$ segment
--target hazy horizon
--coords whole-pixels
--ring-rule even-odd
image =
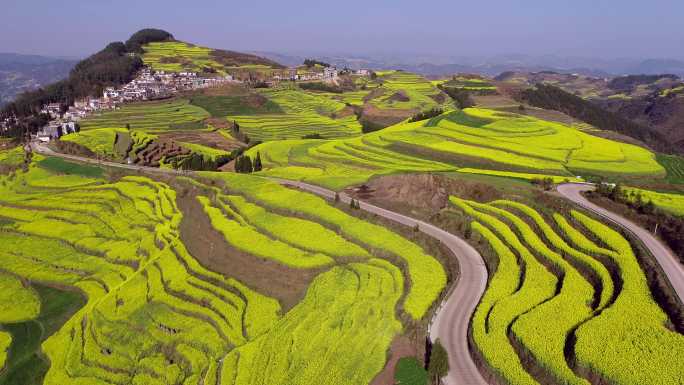
[[[680,28],[679,19],[684,12],[684,1],[654,0],[647,5],[633,0],[600,2],[581,0],[561,4],[539,1],[491,1],[459,4],[440,0],[416,5],[404,0],[393,1],[383,0],[369,4],[356,0],[338,4],[303,1],[229,4],[217,1],[194,2],[192,7],[175,0],[145,2],[119,1],[115,3],[88,2],[81,0],[67,0],[58,7],[46,0],[27,2],[12,0],[5,7],[4,24],[0,25],[0,52],[69,57],[84,57],[100,49],[108,42],[126,40],[133,32],[146,27],[163,28],[179,39],[211,47],[247,51],[265,51],[289,54],[318,52],[332,54],[433,55],[447,57],[486,57],[515,54],[534,56],[578,57],[611,60],[623,58],[636,59],[667,58],[684,60],[684,53],[679,49],[684,41],[684,31]],[[50,8],[50,12],[35,11]]]

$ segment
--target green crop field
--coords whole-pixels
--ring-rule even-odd
[[[346,137],[361,134],[361,126],[352,111],[345,110],[346,105],[339,101],[330,99],[291,87],[284,87],[271,89],[259,90],[258,96],[250,97],[216,96],[200,96],[192,98],[192,104],[206,108],[214,117],[225,117],[231,121],[235,121],[240,125],[240,129],[253,140],[266,141],[281,139],[299,139],[307,135],[316,134],[326,138]]]
[[[650,202],[663,211],[679,216],[684,216],[684,194],[658,192],[630,187],[623,187],[622,189],[625,196],[630,201],[635,202],[640,199],[644,203]]]
[[[510,113],[471,108],[463,111],[447,113],[427,121],[400,124],[355,138],[328,140],[308,140],[267,142],[252,149],[247,153],[253,156],[259,151],[264,162],[264,175],[307,181],[336,189],[367,181],[371,176],[405,172],[430,172],[463,170],[470,173],[480,173],[527,179],[550,177],[557,182],[595,175],[624,178],[639,177],[665,177],[665,171],[652,152],[640,147],[593,136],[568,126]]]
[[[684,184],[684,158],[680,156],[672,155],[657,154],[657,159],[660,164],[664,167],[667,172],[667,178],[668,182],[676,184]]]
[[[24,286],[18,277],[3,273],[0,273],[0,324],[5,323],[15,323],[34,318],[40,313],[40,301],[37,295],[31,289]]]
[[[17,360],[15,340],[28,341],[36,322],[0,333],[0,359],[9,346],[12,384],[199,384],[309,384],[322,378],[329,384],[369,383],[385,366],[391,342],[410,325],[424,318],[446,285],[446,274],[440,263],[416,244],[387,229],[357,218],[312,195],[292,190],[260,178],[239,174],[201,173],[201,181],[179,177],[174,184],[183,184],[182,199],[171,185],[140,176],[118,176],[111,182],[92,166],[81,166],[36,154],[27,170],[0,176],[0,257],[4,261],[0,278],[0,308],[5,309],[0,324],[36,318],[43,325],[43,299],[58,305],[59,301],[40,288],[37,295],[22,282],[37,282],[81,291],[88,300],[69,313],[51,320],[48,328],[28,345],[41,349],[45,356],[34,355],[34,350],[26,351],[26,360]],[[263,294],[269,288],[246,276],[244,280],[204,267],[185,243],[183,222],[202,220],[222,238],[217,246],[240,253],[255,271],[277,264],[281,270],[314,277],[292,307],[283,308],[279,294]],[[30,381],[25,376],[30,365],[38,370]],[[183,209],[187,204],[194,204],[199,210]]]
[[[176,99],[168,101],[131,103],[123,105],[120,109],[102,112],[91,116],[80,122],[82,131],[104,128],[124,128],[129,125],[130,129],[148,132],[162,132],[177,129],[196,129],[205,127],[201,122],[209,116],[208,112],[201,108],[191,104],[187,100]]]
[[[483,204],[451,197],[452,203],[472,219],[471,228],[484,244],[488,244],[498,259],[495,271],[473,318],[473,341],[493,374],[508,384],[535,384],[539,381],[568,384],[590,384],[586,377],[597,378],[612,384],[675,384],[684,381],[684,375],[678,368],[684,367],[684,337],[665,326],[667,317],[652,297],[646,278],[629,243],[614,230],[577,212],[567,218],[557,213],[549,221],[530,206],[504,200]],[[600,240],[600,246],[590,239]]]
[[[407,72],[399,71],[388,71],[390,72],[378,73],[379,77],[375,81],[385,92],[376,98],[370,99],[371,104],[382,109],[392,109],[427,110],[438,107],[443,105],[448,106],[449,97],[444,97],[444,103],[438,101],[438,96],[442,93],[433,84],[422,76]]]
[[[12,341],[11,334],[4,331],[0,331],[0,372],[4,369],[6,361],[7,355],[7,351]]]
[[[151,67],[156,71],[175,72],[204,72],[221,75],[241,73],[255,74],[259,73],[268,75],[276,68],[280,68],[280,64],[252,55],[229,51],[216,50],[178,41],[165,41],[163,42],[152,42],[143,46],[143,62]]]
[[[93,129],[65,135],[60,138],[61,141],[74,143],[86,148],[95,154],[101,157],[114,158],[120,158],[126,154],[121,154],[116,151],[116,143],[119,135],[128,135],[126,129],[118,128],[96,128],[98,129]]]

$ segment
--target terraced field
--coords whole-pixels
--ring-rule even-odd
[[[442,106],[449,106],[450,99],[447,97],[429,81],[420,75],[401,71],[387,71],[389,72],[379,73],[379,77],[375,81],[384,92],[379,96],[370,100],[371,104],[379,108],[384,109],[427,110]]]
[[[281,139],[299,139],[307,135],[317,134],[326,138],[346,137],[361,134],[361,126],[352,111],[345,110],[346,105],[341,102],[321,97],[301,90],[290,88],[277,88],[261,91],[260,93],[271,107],[261,110],[253,110],[254,113],[244,114],[231,114],[233,108],[222,108],[228,112],[227,119],[237,121],[244,132],[253,140],[266,141]],[[242,107],[243,111],[249,111]]]
[[[223,67],[211,57],[212,49],[193,45],[182,42],[153,42],[144,46],[143,61],[150,66],[156,71],[177,72],[187,71],[200,72],[205,67],[212,68],[218,71],[222,71]]]
[[[59,139],[64,142],[74,143],[86,148],[98,156],[107,158],[118,159],[123,158],[125,154],[118,152],[116,144],[118,139],[129,134],[125,128],[97,128],[92,130],[83,131],[66,135]]]
[[[384,366],[391,341],[409,325],[422,319],[446,285],[446,275],[440,263],[413,243],[387,229],[349,215],[317,197],[286,188],[262,179],[238,174],[202,173],[203,182],[186,178],[174,180],[183,187],[183,198],[168,184],[140,176],[124,176],[110,182],[97,167],[59,164],[36,154],[28,170],[0,176],[0,257],[9,278],[0,281],[16,301],[24,292],[17,279],[75,288],[85,294],[88,302],[41,345],[50,363],[44,384],[308,384],[324,378],[328,384],[368,383]],[[221,238],[227,254],[238,253],[246,264],[257,270],[276,264],[282,272],[314,277],[294,307],[283,308],[280,297],[265,295],[266,287],[206,268],[191,253],[182,239],[182,222],[200,216]],[[200,211],[181,211],[178,200],[200,207]],[[0,333],[0,355],[10,343],[6,334]],[[35,305],[21,309],[35,314]],[[0,308],[6,304],[6,297],[0,297]],[[15,318],[26,315],[4,313]]]
[[[665,212],[679,216],[684,216],[684,194],[658,192],[654,191],[630,187],[624,187],[622,190],[628,200],[635,202],[639,199],[644,203],[651,202],[658,208]]]
[[[570,180],[574,177],[597,175],[622,178],[641,177],[663,178],[666,171],[656,162],[654,154],[640,147],[596,137],[564,125],[515,114],[472,108],[463,111],[447,113],[431,120],[400,124],[355,138],[330,140],[306,140],[265,143],[252,149],[249,153],[253,155],[259,151],[264,161],[265,175],[302,180],[336,189],[365,181],[375,175],[414,171],[453,171],[463,168],[470,173],[474,169],[488,173],[505,171],[515,173],[507,176],[533,178],[528,173]]]
[[[684,374],[678,369],[684,366],[684,336],[667,327],[668,318],[652,297],[646,278],[628,241],[615,231],[595,220],[574,211],[569,218],[554,212],[552,221],[528,206],[510,201],[499,201],[483,204],[451,197],[452,203],[472,219],[471,228],[483,244],[488,244],[497,259],[489,285],[472,320],[473,340],[493,376],[509,384],[559,383],[568,384],[591,384],[590,380],[614,384],[676,384],[684,381]]]
[[[168,101],[132,103],[123,105],[120,109],[102,112],[91,116],[80,122],[82,131],[106,128],[124,128],[129,125],[130,129],[153,133],[171,130],[178,130],[199,129],[204,128],[203,120],[209,117],[209,113],[183,99],[175,99]]]
[[[246,73],[270,73],[275,68],[280,68],[279,64],[263,58],[252,55],[229,51],[216,50],[178,41],[167,41],[163,42],[154,42],[144,45],[142,58],[145,64],[151,66],[155,71],[176,72],[212,72],[220,75]]]
[[[460,77],[457,77],[441,83],[443,86],[467,91],[484,92],[495,92],[497,88],[488,80],[479,78]]]
[[[667,173],[667,179],[669,183],[680,184],[684,184],[684,158],[674,155],[670,155],[658,154],[657,157],[658,162],[666,169]]]

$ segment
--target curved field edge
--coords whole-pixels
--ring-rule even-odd
[[[506,383],[527,384],[548,381],[567,383],[586,383],[598,381],[620,384],[647,383],[677,383],[683,380],[681,371],[673,368],[682,366],[680,355],[668,355],[667,352],[684,350],[684,337],[666,328],[667,317],[652,298],[646,279],[628,242],[612,229],[577,212],[566,218],[554,212],[554,222],[543,218],[530,207],[518,203],[503,201],[488,206],[451,197],[452,202],[473,220],[471,227],[481,246],[488,245],[498,260],[493,276],[473,319],[472,330],[475,346],[494,375]],[[573,285],[582,284],[582,279],[594,289],[593,301],[580,302]],[[528,218],[544,236],[540,241],[517,218]],[[525,322],[545,313],[547,315],[529,325],[537,331],[525,334]],[[543,334],[537,332],[541,321],[546,319]],[[573,296],[563,296],[565,287],[572,289]],[[553,289],[553,276],[563,285]],[[563,259],[554,262],[554,249]],[[560,338],[558,345],[553,343],[555,334]],[[548,354],[557,358],[549,360],[543,359]],[[554,302],[560,307],[552,313]],[[560,327],[564,332],[557,334],[554,330]],[[543,261],[542,269],[533,267]],[[591,238],[607,246],[598,246]],[[558,363],[566,363],[566,368],[558,367]],[[573,315],[561,316],[564,311]]]
[[[346,383],[347,376],[367,382],[383,367],[390,341],[404,329],[397,318],[397,307],[419,320],[445,285],[438,276],[445,275],[441,265],[415,245],[386,230],[382,234],[386,239],[373,239],[355,229],[344,234],[363,249],[349,245],[349,256],[363,259],[350,263],[342,260],[315,281],[325,282],[310,288],[304,302],[283,315],[277,301],[257,293],[236,280],[205,269],[188,252],[179,238],[178,227],[183,215],[176,205],[176,192],[167,185],[144,177],[125,176],[113,183],[91,173],[86,176],[42,167],[43,157],[36,155],[27,171],[2,177],[0,252],[8,270],[19,276],[77,288],[87,294],[88,303],[43,344],[43,349],[52,363],[45,379],[46,384],[69,383],[138,383],[211,382],[228,369],[222,360],[243,345],[245,352],[264,343],[259,338],[267,333],[289,340],[292,326],[316,320],[304,313],[312,311],[330,315],[331,328],[322,345],[345,353],[333,364],[316,369],[319,376],[327,376],[339,383]],[[323,222],[327,229],[355,225],[366,231],[379,229],[358,219],[337,214],[329,205],[329,219],[336,215],[338,222]],[[316,356],[304,337],[291,357],[307,362]],[[357,371],[359,356],[351,354],[373,345],[373,360],[364,359],[364,371]],[[288,190],[295,202],[322,204],[308,199],[309,195]],[[343,330],[350,335],[364,334],[366,339],[353,344],[338,334]],[[315,298],[349,291],[334,304]],[[289,353],[272,347],[270,355],[287,359]],[[229,203],[239,203],[242,215],[251,207],[231,197]],[[437,273],[437,281],[422,282],[430,272],[425,267]],[[392,262],[368,257],[363,250],[367,247],[371,255],[382,255]],[[347,284],[355,280],[365,289],[353,291]],[[267,205],[245,192],[250,204]],[[274,372],[262,377],[265,383],[273,383]],[[258,219],[251,213],[244,217],[256,224]],[[377,317],[373,324],[360,322],[369,317]],[[402,270],[406,268],[410,280],[405,283]],[[340,253],[333,258],[348,257]]]
[[[666,171],[656,160],[655,154],[643,148],[594,136],[571,127],[526,116],[484,109],[471,108],[461,111],[448,112],[433,119],[411,123],[402,123],[355,138],[326,140],[294,140],[262,143],[246,152],[253,158],[259,152],[264,166],[263,175],[303,181],[335,189],[364,182],[374,176],[398,173],[455,171],[474,172],[526,179],[550,177],[558,181],[578,179],[597,176],[620,178],[648,177],[658,179],[665,177]]]

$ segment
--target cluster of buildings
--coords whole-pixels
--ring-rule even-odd
[[[240,82],[230,75],[209,77],[203,77],[194,72],[175,72],[154,71],[148,67],[144,67],[132,81],[118,88],[109,87],[104,90],[101,97],[88,97],[77,100],[70,106],[66,107],[59,103],[52,103],[42,106],[41,113],[50,115],[50,122],[35,135],[34,139],[47,142],[66,134],[79,131],[78,122],[93,113],[100,111],[118,109],[120,104],[128,102],[152,100],[168,98],[179,92],[220,86],[225,83]],[[340,75],[347,74],[362,76],[370,76],[371,72],[367,70],[352,70],[344,69],[340,71],[334,66],[329,66],[317,71],[307,67],[292,68],[278,72],[273,75],[273,82],[284,81],[318,81],[335,82]],[[0,122],[0,131],[7,130],[10,125],[11,117]]]
[[[322,71],[314,71],[306,67],[292,68],[284,72],[275,74],[272,79],[276,81],[334,81],[342,74],[349,74],[363,76],[370,76],[370,71],[365,69],[355,70],[346,70],[339,71],[334,65],[329,67],[324,67]]]
[[[145,67],[133,81],[118,88],[108,86],[101,97],[89,97],[77,100],[70,106],[65,111],[60,103],[51,103],[43,106],[41,113],[48,114],[52,120],[35,135],[35,139],[45,142],[58,138],[63,135],[79,131],[77,122],[91,114],[99,111],[117,109],[123,102],[129,102],[162,99],[170,97],[174,94],[183,91],[215,87],[228,82],[235,82],[232,76],[205,78],[199,76],[193,72],[167,73],[163,71],[153,72],[149,67]]]

